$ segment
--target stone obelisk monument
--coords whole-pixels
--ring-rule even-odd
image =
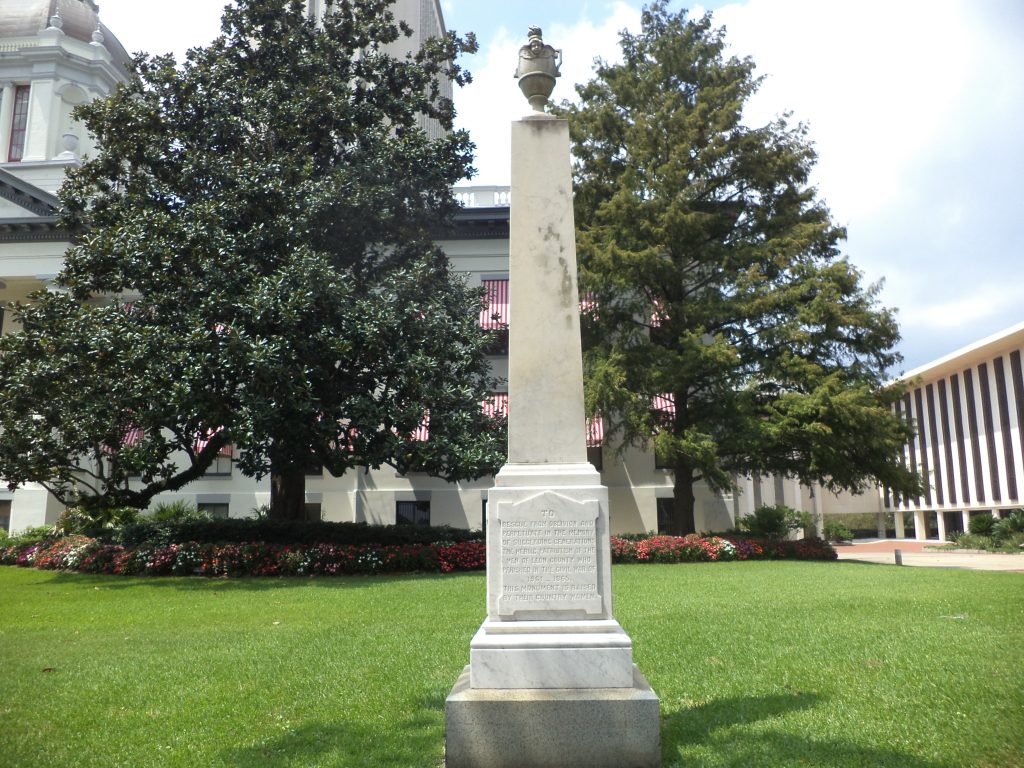
[[[607,489],[586,457],[586,434],[568,123],[542,111],[557,78],[562,53],[543,43],[540,29],[535,27],[520,52],[517,78],[534,111],[512,124],[509,403],[508,462],[498,474],[487,504],[487,618],[471,642],[469,663],[446,701],[446,768],[636,768],[660,765],[659,701],[632,661],[632,642],[612,615]]]

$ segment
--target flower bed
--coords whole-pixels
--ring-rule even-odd
[[[134,546],[107,543],[84,536],[70,536],[55,540],[0,547],[0,564],[101,574],[140,575],[257,576],[335,575],[410,572],[444,572],[482,570],[486,562],[486,547],[483,541],[442,542],[431,544],[344,545],[324,543],[289,545],[262,542],[153,544]],[[780,541],[692,534],[684,537],[656,536],[640,539],[610,538],[613,563],[670,563],[762,559],[835,560],[835,550],[822,540]]]
[[[175,544],[128,547],[105,543],[82,536],[72,536],[57,540],[0,548],[0,564],[48,569],[125,575],[271,576],[364,574],[418,571],[444,572],[478,570],[485,568],[485,544],[477,541],[398,545],[348,545],[318,544],[293,546],[253,542],[220,544],[190,542]]]
[[[652,562],[659,563],[700,562],[759,559],[834,560],[838,557],[831,545],[819,539],[807,539],[796,541],[761,539],[732,536],[703,536],[692,534],[682,537],[658,535],[636,540],[611,536],[612,561],[616,563]]]

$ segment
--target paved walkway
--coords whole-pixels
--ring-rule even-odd
[[[1024,554],[1012,554],[961,552],[925,549],[930,546],[937,546],[939,542],[908,539],[869,539],[857,540],[850,544],[834,545],[840,560],[850,560],[894,565],[896,548],[902,551],[902,565],[940,567],[979,570],[992,570],[1024,573]]]

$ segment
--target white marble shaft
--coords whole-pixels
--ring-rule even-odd
[[[586,436],[574,224],[568,122],[539,112],[512,123],[512,148],[510,238],[509,393],[510,403],[508,449],[508,463],[586,463]]]

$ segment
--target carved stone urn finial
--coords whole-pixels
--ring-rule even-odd
[[[545,105],[553,90],[556,78],[560,76],[560,68],[562,61],[562,52],[543,42],[541,27],[531,26],[528,35],[529,43],[520,48],[518,67],[515,74],[519,81],[519,87],[535,111],[543,113]]]

